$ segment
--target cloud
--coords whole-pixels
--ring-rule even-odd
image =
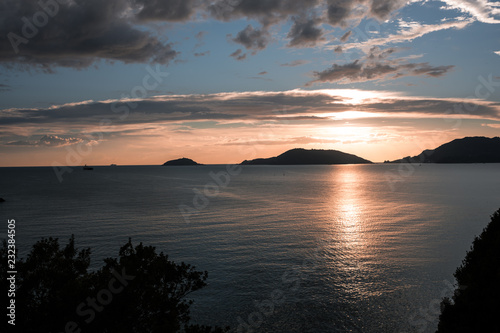
[[[196,10],[196,0],[135,0],[131,2],[133,7],[138,13],[135,17],[141,21],[171,21],[175,22],[180,21],[185,21],[191,18],[194,14]]]
[[[269,73],[266,71],[261,71],[263,72],[259,72],[258,75],[266,75]]]
[[[246,53],[242,53],[244,52],[240,49],[238,49],[229,56],[232,57],[236,59],[237,60],[242,60],[246,59]]]
[[[486,124],[483,124],[480,126],[493,128],[497,129],[500,129],[500,123],[491,124],[490,123]]]
[[[195,38],[201,42],[203,39],[208,33],[208,31],[202,31],[198,32],[195,36]]]
[[[495,51],[494,53],[500,56],[500,51]]]
[[[206,56],[210,54],[210,51],[206,51],[204,52],[198,52],[194,53],[195,58],[196,57],[199,57]]]
[[[342,42],[346,42],[352,34],[352,31],[351,30],[347,31],[342,37],[341,35],[340,41]]]
[[[309,11],[320,5],[322,1],[316,0],[304,0],[300,1],[290,0],[219,0],[213,2],[208,6],[208,10],[212,17],[223,21],[227,21],[244,18],[253,19],[258,20],[264,27],[287,20],[290,15],[298,15]]]
[[[275,145],[298,144],[326,143],[330,144],[335,143],[341,143],[342,140],[335,139],[317,138],[309,136],[302,136],[300,137],[288,137],[276,140],[270,140],[260,139],[250,140],[236,139],[223,143],[223,145],[228,146],[237,146],[244,145],[242,146],[255,145]]]
[[[342,45],[343,50],[356,49],[360,49],[366,52],[374,46],[380,47],[389,44],[394,44],[412,41],[425,35],[434,32],[451,29],[463,29],[468,26],[474,21],[470,20],[463,20],[439,23],[440,24],[423,24],[416,22],[408,22],[400,19],[398,21],[399,29],[398,33],[389,35],[385,37],[373,38],[360,42],[347,43]],[[326,47],[329,49],[334,49],[338,47],[337,45]]]
[[[326,40],[323,35],[325,34],[322,29],[318,27],[320,20],[316,18],[302,19],[304,18],[293,18],[294,23],[289,32],[287,37],[291,39],[288,45],[290,47],[306,47],[315,46],[318,42]]]
[[[405,133],[421,133],[421,129],[410,124],[427,124],[439,127],[443,125],[443,120],[456,124],[458,120],[477,119],[483,123],[500,122],[500,103],[473,99],[446,99],[422,97],[407,97],[400,93],[346,89],[316,90],[297,90],[274,92],[255,91],[251,92],[233,92],[197,95],[175,95],[157,96],[146,99],[76,103],[43,109],[16,109],[0,110],[0,150],[8,152],[20,152],[27,147],[39,149],[46,147],[45,152],[56,153],[54,148],[72,144],[93,145],[106,140],[97,150],[120,146],[129,152],[139,153],[142,149],[137,150],[138,145],[142,148],[166,146],[166,137],[174,137],[179,146],[200,144],[199,138],[204,137],[202,145],[214,147],[234,138],[233,145],[242,144],[246,141],[264,145],[309,143],[314,144],[331,143],[320,138],[350,140],[359,139],[359,131],[350,131],[350,126],[359,127],[393,130],[397,125],[405,129]],[[112,111],[132,105],[128,116],[124,118]],[[30,139],[40,137],[40,132],[50,130],[52,134],[43,139]],[[265,135],[279,129],[279,135]],[[339,132],[334,136],[331,132],[335,127]],[[322,134],[318,132],[321,127],[326,131]]]
[[[416,64],[411,64],[401,65],[401,68],[408,69],[409,71],[409,75],[425,75],[433,77],[439,77],[444,75],[453,69],[455,66],[451,65],[445,66],[431,66],[427,63],[418,63]],[[408,75],[402,74],[403,77]]]
[[[0,62],[5,65],[22,69],[33,67],[49,72],[55,67],[86,68],[100,60],[121,61],[125,63],[134,63],[147,62],[163,64],[167,64],[179,54],[173,49],[171,44],[163,42],[149,32],[138,28],[134,24],[134,19],[141,19],[133,14],[130,1],[122,0],[111,0],[102,2],[97,0],[77,1],[62,0],[55,2],[57,7],[52,8],[50,12],[55,15],[48,15],[36,1],[26,0],[9,1],[7,9],[0,11],[0,35],[8,38],[0,38]],[[33,24],[33,19],[43,23],[38,27]],[[144,7],[138,15],[145,10],[150,7]]]
[[[9,91],[13,90],[11,88],[11,86],[4,84],[0,84],[0,92],[5,91]]]
[[[349,19],[353,9],[357,4],[361,3],[361,1],[353,0],[355,1],[347,0],[328,0],[327,14],[328,22],[333,25],[345,25],[347,20]]]
[[[254,29],[252,25],[248,25],[244,30],[240,31],[237,36],[231,40],[242,45],[247,49],[253,50],[255,51],[265,49],[268,43],[269,34],[266,30]]]
[[[383,20],[387,19],[391,13],[407,4],[407,1],[401,0],[372,0],[370,7],[370,12],[372,16],[377,18]]]
[[[81,139],[69,137],[70,138],[65,138],[54,135],[43,135],[39,140],[29,141],[15,141],[7,142],[6,145],[17,146],[21,146],[44,147],[58,147],[71,145],[81,143],[85,141]]]
[[[303,65],[310,63],[310,61],[306,60],[296,60],[289,63],[285,63],[280,65],[280,66],[285,67],[295,67]]]
[[[334,26],[347,26],[349,20],[356,20],[358,21],[364,18],[375,18],[379,20],[386,20],[391,14],[393,12],[401,8],[409,2],[402,0],[327,0],[327,10],[326,12],[327,22]]]
[[[382,50],[377,47],[372,47],[366,57],[343,65],[335,64],[325,70],[313,72],[314,80],[306,84],[310,86],[315,83],[334,82],[340,84],[344,84],[356,82],[362,82],[374,80],[381,80],[394,79],[406,76],[418,76],[423,75],[433,77],[439,77],[444,75],[455,67],[451,65],[445,66],[432,66],[427,63],[405,63],[406,58],[398,59],[391,59],[390,56],[399,50],[395,48],[390,48]]]
[[[497,2],[490,2],[486,0],[441,0],[446,3],[445,9],[449,9],[458,10],[462,12],[467,13],[472,16],[476,20],[485,23],[496,24],[500,24],[500,4]]]
[[[343,84],[358,82],[364,82],[374,80],[381,80],[398,78],[406,76],[412,76],[425,75],[433,77],[437,77],[442,76],[454,68],[454,66],[432,66],[427,63],[397,64],[389,63],[367,63],[356,60],[353,62],[342,65],[334,64],[329,68],[319,72],[315,71],[313,74],[316,79],[308,83],[308,85],[315,83],[333,82]]]
[[[334,26],[344,25],[351,20],[359,21],[363,18],[385,19],[405,3],[399,0],[218,0],[211,1],[199,0],[65,0],[49,1],[19,0],[6,2],[0,11],[0,52],[0,64],[9,68],[24,69],[35,68],[51,73],[56,67],[86,68],[101,61],[119,61],[125,63],[155,63],[167,65],[179,55],[172,43],[168,42],[169,26],[160,34],[154,31],[164,27],[163,23],[196,22],[201,18],[228,21],[243,19],[257,21],[262,27],[247,26],[232,39],[254,53],[267,47],[271,38],[269,32],[270,26],[292,22],[288,35],[290,39],[289,47],[311,47],[324,40],[323,24]],[[482,4],[482,8],[489,8],[490,13],[494,13],[499,9],[493,4]],[[460,7],[465,1],[446,2]],[[201,42],[204,32],[199,32],[195,37]],[[48,3],[56,5],[51,7],[39,5]],[[40,23],[34,26],[33,19]],[[480,3],[485,0],[476,0]]]
[[[21,133],[25,136],[36,135],[40,128],[50,128],[53,132],[57,131],[59,138],[85,137],[84,133],[107,132],[122,132],[126,130],[143,130],[147,124],[180,124],[184,122],[241,122],[255,125],[260,122],[279,121],[285,118],[290,121],[300,121],[305,120],[324,121],[329,117],[349,111],[369,112],[371,117],[387,115],[393,117],[403,114],[407,117],[420,117],[424,115],[444,117],[452,117],[458,107],[462,109],[456,116],[463,118],[483,118],[499,120],[500,103],[471,99],[445,99],[422,97],[405,97],[396,93],[343,89],[332,90],[296,90],[277,92],[235,92],[201,95],[169,95],[133,100],[117,100],[68,104],[42,109],[8,109],[0,111],[0,132],[4,142],[18,140]],[[123,119],[112,111],[129,107],[129,115]],[[99,125],[103,119],[111,119],[111,125]],[[358,67],[353,64],[352,75],[357,75]],[[63,142],[52,138],[51,142]]]

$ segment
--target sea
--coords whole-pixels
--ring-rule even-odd
[[[474,240],[488,223],[491,215],[500,207],[500,164],[375,164],[371,165],[299,166],[243,166],[220,165],[184,167],[140,166],[98,166],[90,171],[75,166],[62,172],[49,167],[0,168],[0,194],[6,201],[0,204],[0,215],[4,226],[0,236],[6,238],[8,219],[15,219],[17,248],[20,257],[25,257],[34,243],[44,237],[58,237],[63,245],[74,233],[77,247],[92,249],[91,269],[99,269],[104,258],[118,256],[119,248],[131,238],[133,243],[151,245],[174,261],[194,265],[198,271],[208,271],[207,286],[189,295],[194,302],[191,308],[192,322],[206,325],[230,326],[232,332],[430,332],[436,331],[442,297],[451,297],[456,284],[453,275]]]

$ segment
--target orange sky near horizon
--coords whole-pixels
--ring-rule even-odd
[[[417,155],[425,149],[433,149],[451,140],[468,136],[498,136],[500,124],[500,108],[496,103],[475,99],[449,99],[408,97],[398,93],[342,89],[336,90],[296,90],[280,92],[240,92],[205,95],[167,95],[135,100],[114,100],[99,102],[88,101],[54,106],[46,109],[10,109],[4,118],[12,124],[0,126],[0,131],[29,138],[24,140],[13,140],[0,146],[0,166],[105,165],[159,165],[169,160],[185,157],[203,164],[239,163],[245,160],[276,156],[292,148],[319,149],[333,149],[357,155],[374,162],[379,162]],[[127,106],[137,105],[136,109]]]

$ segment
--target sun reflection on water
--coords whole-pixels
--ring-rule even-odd
[[[330,181],[332,185],[331,195],[328,199],[328,203],[331,213],[330,225],[331,239],[337,240],[330,245],[328,259],[331,273],[352,297],[369,297],[380,293],[380,289],[364,282],[369,276],[377,273],[373,270],[377,260],[370,244],[371,240],[367,230],[368,217],[365,215],[370,196],[369,190],[366,186],[367,181],[361,178],[367,176],[355,165],[338,166],[332,170]]]
[[[336,169],[332,176],[333,180],[338,187],[331,197],[332,203],[331,205],[336,212],[334,214],[336,220],[335,227],[336,231],[344,242],[344,246],[352,249],[359,248],[355,251],[360,251],[359,247],[363,245],[363,233],[361,219],[363,212],[363,207],[362,202],[364,195],[364,188],[360,187],[359,178],[361,175],[357,170],[356,166],[343,166]]]

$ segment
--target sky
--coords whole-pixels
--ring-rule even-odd
[[[0,4],[0,166],[48,166],[99,165],[156,165],[172,159],[186,157],[205,164],[239,163],[247,159],[276,156],[291,148],[336,149],[378,162],[414,155],[457,138],[469,136],[500,136],[500,2],[481,0],[408,1],[392,0],[78,0],[2,0]]]

